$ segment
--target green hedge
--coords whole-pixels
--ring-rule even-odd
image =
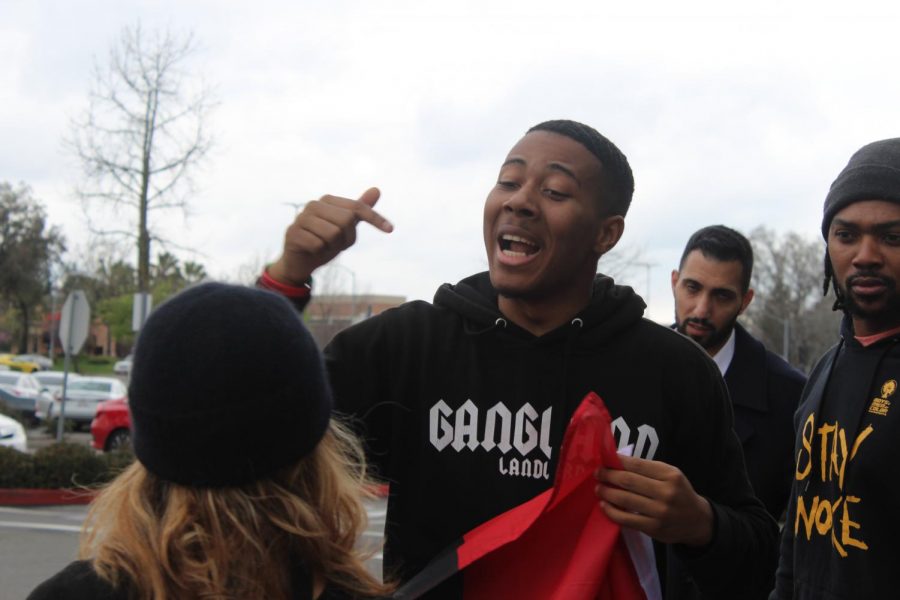
[[[68,443],[59,443],[40,449],[32,456],[7,447],[0,447],[0,488],[39,488],[46,489],[92,487],[108,482],[133,461],[133,455],[127,451],[99,454],[92,449],[83,445]]]

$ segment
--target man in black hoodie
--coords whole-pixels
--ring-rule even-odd
[[[856,152],[834,182],[825,200],[822,233],[826,240],[825,291],[832,287],[836,296],[835,308],[845,311],[839,343],[822,357],[811,373],[795,418],[797,433],[794,484],[784,531],[773,599],[897,598],[896,568],[899,560],[900,521],[896,512],[900,498],[900,485],[896,463],[900,442],[900,408],[892,409],[900,373],[900,150],[900,137],[871,143]]]
[[[590,127],[570,121],[549,121],[533,127],[509,152],[485,204],[483,229],[490,270],[438,289],[434,303],[411,302],[345,330],[325,350],[338,410],[360,417],[369,456],[390,487],[386,532],[385,571],[407,580],[463,533],[550,488],[567,420],[587,393],[596,392],[608,407],[619,447],[633,446],[633,458],[623,457],[624,469],[598,472],[597,497],[610,519],[656,539],[656,563],[668,598],[686,597],[685,580],[665,577],[675,561],[711,596],[737,598],[757,588],[766,563],[774,560],[776,527],[750,489],[724,385],[712,361],[683,336],[642,318],[644,303],[633,291],[596,274],[597,261],[620,240],[634,184],[626,158],[612,143]],[[393,227],[373,209],[380,193],[373,187],[356,200],[327,196],[308,204],[287,231],[283,254],[260,278],[259,285],[281,291],[302,308],[308,299],[312,272],[355,242],[355,228],[362,220],[388,233]],[[460,598],[461,580],[454,577],[428,597]]]

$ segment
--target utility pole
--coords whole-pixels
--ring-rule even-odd
[[[653,267],[657,266],[656,263],[634,261],[636,262],[631,263],[639,267],[644,267],[646,271],[646,293],[644,298],[645,302],[648,307],[650,306],[651,280],[651,271]]]
[[[298,214],[307,203],[308,202],[282,202],[283,206],[284,205],[290,206],[294,208],[294,215]]]
[[[783,348],[782,357],[785,361],[789,361],[789,357],[790,329],[790,323],[789,319],[782,319],[783,329],[783,337],[782,344]]]
[[[333,262],[328,264],[328,268],[337,268],[343,270],[350,275],[351,279],[351,323],[355,322],[357,305],[356,278],[356,273],[351,269],[339,263]]]

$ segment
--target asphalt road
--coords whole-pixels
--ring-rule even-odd
[[[30,507],[0,507],[0,600],[23,600],[36,585],[54,574],[76,558],[80,528],[87,513],[87,506]],[[383,535],[386,506],[386,501],[382,499],[368,504],[369,526],[359,543],[380,545]],[[376,574],[381,572],[381,555],[379,551],[367,564]]]
[[[39,425],[38,427],[30,428],[26,431],[28,452],[33,452],[40,448],[56,443],[56,433],[47,431],[45,425]],[[90,446],[91,442],[91,436],[89,431],[85,430],[76,432],[64,432],[64,441],[68,443],[75,443]]]
[[[52,575],[74,559],[77,554],[78,534],[87,511],[85,506],[29,507],[0,507],[0,583],[0,600],[22,600],[40,582]]]

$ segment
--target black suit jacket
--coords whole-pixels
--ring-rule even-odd
[[[793,454],[795,435],[793,420],[806,379],[804,375],[775,354],[769,351],[740,325],[736,325],[734,356],[724,376],[734,408],[735,430],[742,444],[749,478],[757,495],[773,518],[780,519],[786,507],[790,492],[794,462]]]

